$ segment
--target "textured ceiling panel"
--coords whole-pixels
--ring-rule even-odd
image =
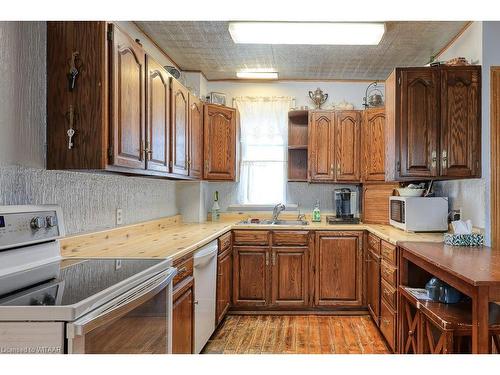
[[[202,71],[209,80],[226,79],[235,79],[237,70],[266,68],[278,70],[280,79],[375,79],[384,80],[395,66],[420,66],[425,64],[465,26],[466,22],[387,22],[385,35],[378,46],[335,46],[313,45],[268,45],[234,44],[228,31],[228,22],[211,22],[185,21],[179,22],[155,21],[153,22],[137,22],[138,26],[145,32],[184,70]]]

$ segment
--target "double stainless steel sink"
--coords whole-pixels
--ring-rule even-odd
[[[258,219],[246,219],[248,220],[241,221],[237,224],[242,224],[263,225],[278,225],[276,226],[283,225],[309,225],[309,222],[304,220],[280,220]]]

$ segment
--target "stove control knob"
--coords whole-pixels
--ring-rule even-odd
[[[33,217],[30,223],[31,228],[35,230],[38,230],[45,227],[46,223],[46,221],[44,217],[39,216],[39,217]]]
[[[48,228],[54,227],[58,225],[57,217],[55,216],[47,216],[46,219],[46,223]]]

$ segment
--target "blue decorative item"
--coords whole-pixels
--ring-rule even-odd
[[[484,242],[484,238],[483,234],[479,233],[465,234],[453,234],[446,233],[444,236],[444,244],[452,246],[467,246],[472,247],[483,246]]]
[[[461,301],[463,296],[458,290],[445,283],[439,279],[433,276],[426,285],[425,289],[426,289],[429,297],[432,301],[439,302],[447,304],[452,304],[457,303]]]

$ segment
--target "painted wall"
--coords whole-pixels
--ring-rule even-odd
[[[498,35],[500,35],[500,22],[474,22],[438,60],[445,60],[453,57],[462,56],[468,58],[473,62],[482,65],[482,178],[478,179],[441,182],[436,184],[441,193],[450,197],[450,205],[452,209],[461,208],[463,218],[472,220],[474,226],[485,229],[486,243],[490,243],[491,226],[490,219],[490,168],[491,164],[490,147],[490,67],[496,65],[500,65],[500,51],[498,47]]]
[[[340,102],[344,100],[355,105],[355,109],[362,109],[362,102],[366,88],[370,82],[319,82],[309,81],[305,82],[293,81],[281,81],[266,83],[246,83],[223,81],[208,81],[208,90],[227,94],[227,104],[231,106],[233,97],[244,96],[291,96],[296,98],[296,106],[306,106],[313,107],[308,95],[308,91],[315,91],[319,86],[329,97],[323,108],[330,109],[332,104]],[[382,93],[384,87],[381,83]]]
[[[132,223],[178,213],[176,198],[175,182],[155,179],[137,178],[101,173],[86,173],[45,170],[46,92],[46,22],[0,22],[0,75],[2,79],[0,86],[0,205],[15,204],[60,204],[66,217],[67,233],[74,233],[112,227],[115,222],[115,210],[119,207],[123,209],[124,223]]]

